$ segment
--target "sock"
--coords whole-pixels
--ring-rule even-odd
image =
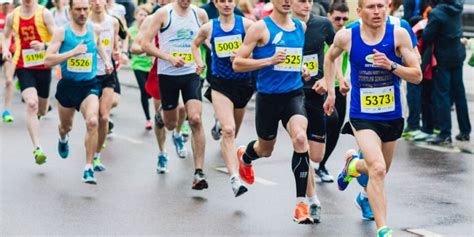
[[[297,197],[296,200],[296,204],[303,203],[304,203],[305,198],[303,197]]]
[[[239,178],[239,176],[237,175],[232,175],[232,177],[231,175],[229,179],[231,183],[232,182],[235,180],[238,180]]]
[[[256,140],[255,140],[253,141],[252,141],[248,144],[245,152],[242,157],[243,162],[248,165],[250,165],[252,161],[257,159],[260,158],[257,153],[256,153],[254,149],[254,145],[256,142]]]
[[[318,195],[316,195],[312,197],[308,197],[307,199],[310,205],[311,204],[317,204],[315,205],[320,206],[321,204],[317,196]]]
[[[92,167],[93,169],[92,164],[86,164],[84,170],[92,169]]]
[[[308,177],[309,165],[309,155],[307,151],[303,153],[299,153],[295,152],[293,153],[292,164],[292,170],[294,174],[296,186],[296,197],[305,197],[307,186]]]
[[[195,173],[193,174],[199,174],[197,173],[203,174],[203,170],[201,169],[195,169]]]
[[[59,137],[59,141],[64,144],[68,142],[69,136],[67,133],[64,138],[64,139],[60,137],[62,136]]]
[[[357,172],[356,165],[359,160],[358,158],[351,160],[348,166],[348,174],[354,177],[358,177],[361,175],[358,171]]]
[[[94,160],[96,158],[100,159],[101,153],[100,152],[96,152],[95,154],[94,152]]]
[[[367,192],[364,190],[363,190],[359,193],[361,194],[361,198],[363,198],[367,199],[368,197]]]
[[[165,155],[168,153],[164,150],[162,151],[161,152],[160,150],[159,155]]]
[[[388,227],[387,226],[383,226],[381,227],[376,231],[379,232],[384,229]]]

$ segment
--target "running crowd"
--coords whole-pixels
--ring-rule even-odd
[[[50,10],[38,4],[38,0],[22,0],[22,4],[13,9],[12,1],[4,0],[2,17],[2,60],[6,82],[4,122],[13,122],[13,117],[8,111],[11,101],[14,74],[17,78],[26,110],[26,123],[32,142],[35,162],[40,165],[48,161],[40,142],[40,118],[47,113],[52,68],[58,80],[55,96],[59,118],[58,154],[65,160],[69,154],[69,136],[76,110],[82,114],[86,126],[85,147],[86,163],[82,178],[85,183],[97,184],[95,173],[105,171],[106,167],[101,161],[101,152],[114,125],[110,118],[111,110],[119,104],[120,88],[117,72],[129,59],[139,85],[147,130],[154,129],[159,150],[156,170],[160,175],[168,172],[168,155],[165,149],[166,132],[170,131],[179,159],[189,156],[184,144],[190,138],[195,169],[192,189],[203,190],[209,187],[204,170],[205,137],[202,122],[202,95],[203,77],[210,85],[204,95],[213,105],[216,123],[212,129],[213,138],[221,140],[221,151],[230,177],[229,182],[235,197],[245,194],[256,179],[253,168],[259,158],[271,156],[276,142],[278,127],[281,121],[292,141],[291,167],[295,177],[296,201],[294,221],[301,224],[319,223],[321,219],[321,203],[317,195],[314,178],[317,174],[323,182],[334,182],[325,165],[336,146],[340,132],[354,135],[359,147],[345,152],[345,165],[336,179],[339,190],[345,190],[353,178],[363,187],[355,199],[364,220],[375,220],[379,237],[392,235],[392,230],[387,227],[384,181],[394,155],[396,140],[401,137],[405,127],[402,106],[402,79],[414,87],[422,81],[421,59],[418,49],[418,40],[408,22],[392,16],[396,4],[390,0],[358,0],[357,13],[360,19],[349,24],[349,8],[344,1],[334,1],[327,10],[327,16],[315,15],[313,0],[274,0],[261,8],[257,17],[247,4],[240,4],[242,11],[237,8],[235,0],[213,0],[199,9],[188,0],[162,0],[153,6],[148,4],[139,5],[135,11],[135,22],[128,29],[123,6],[109,0],[54,0],[55,8]],[[238,148],[235,142],[247,105],[256,92],[255,139]],[[147,106],[152,97],[155,113],[153,123]],[[345,123],[347,94],[350,93],[349,120]],[[310,161],[320,164],[314,169]],[[468,140],[470,131],[462,137]]]

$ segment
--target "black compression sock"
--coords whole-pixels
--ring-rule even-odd
[[[292,170],[294,174],[296,186],[296,196],[299,197],[305,197],[306,193],[308,177],[309,167],[309,156],[308,152],[300,153],[294,152],[292,160]]]
[[[256,140],[255,140],[253,141],[252,141],[248,144],[245,152],[242,157],[242,160],[247,164],[251,164],[252,161],[257,159],[260,158],[257,153],[256,153],[254,149],[254,145],[256,142]]]

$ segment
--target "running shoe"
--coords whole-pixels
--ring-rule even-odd
[[[346,161],[345,165],[343,169],[339,175],[337,181],[339,190],[342,191],[344,191],[347,187],[350,182],[354,177],[349,174],[349,165],[351,162],[353,160],[358,158],[357,152],[355,150],[351,149],[346,152]]]
[[[151,120],[147,120],[145,124],[145,129],[147,130],[151,130],[153,128],[153,124]]]
[[[451,146],[452,144],[452,142],[451,137],[442,137],[438,135],[431,139],[427,140],[428,143],[432,145],[445,146]]]
[[[331,175],[329,173],[325,167],[323,166],[322,168],[321,166],[317,169],[315,169],[315,173],[320,177],[322,183],[323,182],[330,183],[334,182],[334,177]]]
[[[362,197],[361,193],[359,192],[355,200],[356,207],[360,209],[362,213],[362,219],[365,220],[370,221],[374,220],[374,216],[371,209],[369,202],[369,199],[365,197]]]
[[[194,180],[192,185],[192,189],[197,190],[201,190],[206,189],[208,188],[208,184],[206,180],[206,177],[203,172],[199,172],[194,175]]]
[[[93,163],[93,170],[97,172],[101,172],[106,170],[106,168],[101,162],[101,161],[100,157],[94,157],[93,160],[92,165]]]
[[[402,136],[404,138],[411,136],[412,136],[413,133],[416,133],[417,130],[412,130],[407,128],[403,131]]]
[[[242,180],[246,183],[250,185],[254,183],[254,178],[255,180],[254,173],[254,172],[252,164],[245,164],[242,159],[244,152],[245,154],[246,147],[244,146],[240,146],[237,150],[237,155],[239,163],[239,174]]]
[[[320,223],[321,217],[321,207],[314,203],[310,205],[309,209],[309,213],[312,218],[314,223]]]
[[[109,119],[108,124],[108,134],[112,134],[113,133],[114,123],[111,119]]]
[[[164,127],[164,123],[163,119],[161,115],[161,110],[162,112],[161,106],[158,111],[155,114],[154,121],[155,119],[155,126],[161,129],[162,128]]]
[[[242,182],[238,176],[233,176],[230,181],[231,183],[232,189],[234,193],[235,197],[237,197],[243,194],[249,190],[242,184]]]
[[[5,110],[2,115],[2,118],[3,122],[8,123],[12,123],[14,120],[13,116],[10,116],[12,115],[8,112],[10,111]]]
[[[96,178],[94,176],[94,172],[93,170],[89,168],[90,169],[84,170],[84,171],[82,179],[85,183],[92,184],[96,184]]]
[[[220,123],[216,118],[215,120],[215,124],[211,130],[211,134],[214,140],[216,140],[216,141],[220,139],[221,138],[221,134],[222,132]]]
[[[437,135],[439,135],[441,132],[441,130],[439,129],[433,129],[433,133]]]
[[[412,141],[416,141],[417,142],[421,141],[425,141],[429,139],[434,138],[435,135],[433,134],[429,134],[422,131],[420,131],[420,132],[412,137]]]
[[[184,145],[184,139],[182,135],[180,134],[176,134],[173,130],[172,136],[173,142],[175,146],[176,150],[176,152],[180,158],[185,159],[187,155],[187,151],[185,146]]]
[[[189,137],[190,131],[189,123],[186,121],[185,120],[181,127],[180,132],[182,135],[184,139],[185,144],[187,142]]]
[[[166,153],[162,152],[161,151],[158,157],[157,168],[157,173],[160,174],[166,173],[169,172],[168,167],[168,158]]]
[[[377,232],[377,237],[392,237],[392,231],[391,229],[387,227],[384,227],[380,229]]]
[[[406,140],[409,141],[414,141],[414,137],[420,135],[418,134],[423,133],[419,130],[413,130],[415,131],[411,131],[404,136],[402,137]]]
[[[39,165],[41,165],[45,163],[46,163],[47,157],[40,148],[36,148],[33,152],[35,158],[35,162]]]
[[[308,205],[302,202],[298,204],[297,205],[294,211],[294,216],[293,220],[299,224],[313,224],[314,222],[313,218],[309,215],[308,210],[309,210]]]
[[[69,152],[69,148],[68,141],[64,143],[63,143],[60,141],[58,141],[58,152],[61,158],[66,159],[68,156]]]
[[[456,140],[461,141],[470,141],[470,137],[469,134],[463,134],[461,133],[455,136],[455,138]]]

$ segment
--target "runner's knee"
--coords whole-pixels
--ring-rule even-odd
[[[98,120],[97,116],[92,116],[86,120],[86,124],[87,130],[91,130],[99,128],[98,127]]]
[[[233,138],[235,135],[235,126],[231,125],[222,125],[221,123],[221,128],[223,137],[226,138],[226,137],[229,138]]]
[[[369,167],[369,173],[370,179],[378,180],[382,180],[385,178],[386,172],[386,168],[385,164],[382,163],[384,162],[376,162]]]

